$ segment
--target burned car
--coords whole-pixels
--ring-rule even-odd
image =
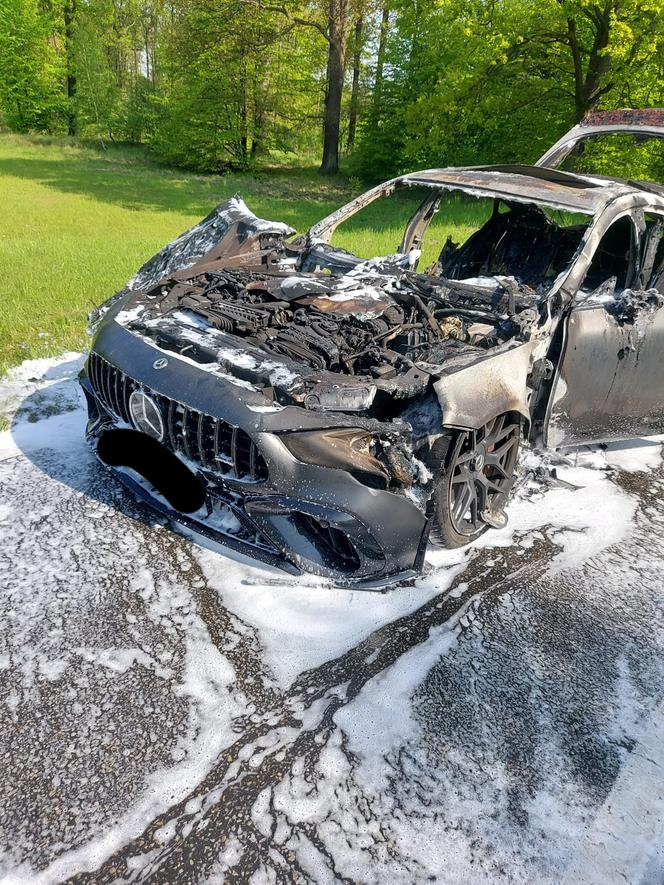
[[[224,545],[293,572],[310,571],[350,585],[379,586],[419,573],[428,543],[455,548],[474,540],[490,527],[503,527],[520,446],[530,443],[557,448],[664,432],[664,240],[664,187],[538,167],[499,166],[429,170],[400,176],[367,192],[297,237],[289,226],[257,218],[238,197],[228,201],[146,263],[130,283],[97,312],[93,347],[81,378],[90,411],[87,432],[101,459],[140,497],[171,518]],[[416,210],[408,210],[400,244],[387,256],[367,259],[335,243],[334,234],[343,224],[384,198],[414,195]],[[461,245],[445,235],[444,204],[454,212],[475,212],[473,229]],[[430,263],[423,258],[428,231],[437,229],[440,239]]]

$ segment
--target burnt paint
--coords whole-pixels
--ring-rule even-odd
[[[587,443],[615,440],[664,432],[664,310],[643,308],[633,322],[625,322],[618,309],[610,302],[608,311],[604,304],[576,306],[571,312],[567,327],[564,351],[552,395],[546,442],[552,447],[565,447]]]

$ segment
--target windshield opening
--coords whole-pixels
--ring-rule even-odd
[[[350,260],[370,260],[377,257],[396,256],[404,245],[409,254],[403,257],[403,266],[447,279],[464,280],[481,278],[510,277],[518,283],[532,288],[547,287],[571,263],[589,222],[587,216],[536,205],[519,203],[491,197],[477,197],[458,191],[413,186],[395,191],[363,208],[336,228],[326,249],[346,251]],[[418,212],[423,223],[417,227]]]
[[[564,171],[580,174],[589,174],[602,175],[613,178],[651,181],[655,182],[664,180],[664,138],[647,134],[627,133],[617,133],[597,133],[588,136],[577,142],[558,167]]]
[[[410,186],[398,189],[365,207],[337,227],[330,240],[331,244],[364,259],[398,253],[407,225],[420,208],[432,196],[432,189],[424,186]],[[419,262],[419,268],[429,267],[437,260],[448,236],[463,241],[482,226],[493,212],[493,200],[479,200],[460,192],[438,192],[439,207],[429,224],[423,242],[419,247],[422,252]]]

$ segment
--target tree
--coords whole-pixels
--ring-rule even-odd
[[[65,0],[63,8],[65,53],[66,59],[66,84],[67,106],[68,133],[71,137],[77,134],[76,118],[74,100],[76,93],[76,75],[74,57],[74,35],[76,12],[76,0]]]
[[[660,0],[504,0],[490,3],[485,0],[395,0],[385,46],[385,76],[381,57],[377,59],[372,113],[360,130],[352,167],[360,174],[386,175],[419,165],[441,165],[535,160],[558,136],[592,108],[661,104],[664,98],[664,18]]]
[[[342,98],[344,83],[346,46],[347,46],[350,0],[328,0],[328,16],[327,35],[328,45],[325,108],[323,127],[323,152],[320,170],[322,174],[336,174],[339,169],[339,142]]]
[[[285,4],[280,6],[261,4],[262,9],[281,14],[294,26],[314,28],[327,41],[327,55],[323,125],[323,149],[320,170],[321,174],[332,175],[339,171],[339,142],[348,32],[351,19],[351,0],[322,0],[325,25],[316,17],[297,14],[293,7]]]
[[[65,111],[65,102],[60,92],[63,73],[62,59],[58,51],[58,34],[61,23],[56,10],[45,10],[37,0],[0,0],[0,104],[6,125],[15,130],[25,132],[32,130],[57,132],[61,128]]]
[[[661,4],[641,0],[625,3],[618,0],[601,0],[597,2],[558,0],[566,20],[566,32],[560,40],[568,45],[572,61],[574,89],[575,120],[580,122],[588,111],[596,107],[604,95],[611,93],[632,74],[635,64],[644,61],[654,51],[662,59],[662,39],[664,28]]]
[[[152,143],[159,156],[166,161],[206,171],[222,172],[231,169],[245,169],[254,163],[259,153],[268,151],[278,138],[278,146],[285,151],[291,138],[306,144],[306,115],[317,93],[316,81],[311,75],[308,41],[296,25],[285,27],[282,17],[259,5],[238,0],[186,0],[179,8],[162,39],[161,64],[159,77],[162,112]],[[306,110],[302,105],[306,95]]]
[[[347,145],[348,152],[351,153],[354,145],[359,109],[360,76],[361,70],[361,59],[363,44],[363,35],[364,19],[361,13],[356,20],[354,30],[353,55],[352,82],[348,124]]]
[[[384,0],[382,7],[379,32],[379,38],[376,61],[376,66],[373,96],[373,102],[374,114],[380,109],[383,80],[383,74],[385,58],[390,9],[388,0]]]

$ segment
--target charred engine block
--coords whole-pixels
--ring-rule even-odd
[[[404,330],[405,312],[399,305],[363,301],[364,313],[351,312],[344,301],[328,303],[316,294],[316,286],[290,300],[280,298],[280,278],[242,269],[211,274],[187,283],[177,283],[170,288],[161,285],[147,296],[155,301],[150,316],[164,316],[179,310],[187,310],[205,318],[214,328],[246,338],[266,351],[285,356],[314,369],[338,371],[349,374],[368,373],[385,374],[384,364],[393,365],[391,374],[395,374],[403,361],[405,369],[413,363],[406,355],[421,339],[414,328]],[[392,343],[392,349],[385,347],[388,340]]]
[[[448,289],[438,296],[422,275],[412,275],[405,281],[370,276],[338,279],[303,275],[295,276],[242,269],[205,273],[187,282],[166,281],[147,294],[150,305],[145,317],[153,319],[185,311],[202,318],[215,328],[242,338],[268,353],[283,356],[316,370],[389,379],[409,371],[417,361],[441,362],[461,349],[485,348],[512,335],[519,324],[491,310],[463,304],[464,293],[455,292],[452,300]]]
[[[385,362],[386,356],[391,357],[390,362],[399,362],[401,355],[398,350],[388,351],[383,342],[395,331],[397,337],[404,320],[403,312],[397,307],[390,307],[381,316],[360,318],[336,315],[331,312],[323,312],[312,306],[308,309],[298,308],[293,314],[292,323],[265,341],[264,347],[278,353],[308,364],[317,369],[339,370],[351,374],[368,372]]]

